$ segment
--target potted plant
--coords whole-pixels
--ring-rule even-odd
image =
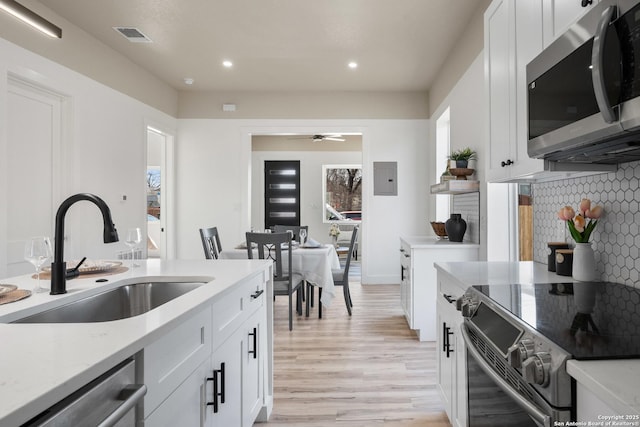
[[[477,152],[468,147],[459,150],[452,151],[449,157],[451,162],[450,167],[453,168],[467,168],[469,160],[475,160]],[[455,166],[453,163],[455,160]]]

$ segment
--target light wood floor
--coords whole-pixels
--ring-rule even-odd
[[[362,285],[352,282],[353,316],[349,317],[345,307],[341,288],[331,307],[323,309],[323,319],[317,318],[317,306],[313,308],[309,318],[295,315],[293,331],[288,330],[287,297],[278,297],[275,304],[274,363],[274,410],[267,426],[323,427],[328,426],[364,427],[379,425],[392,426],[450,426],[436,389],[436,362],[435,342],[418,342],[414,332],[408,328],[400,306],[399,286]]]

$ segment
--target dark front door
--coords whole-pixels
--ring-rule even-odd
[[[265,228],[270,228],[274,225],[300,225],[300,161],[265,161],[265,165],[264,169],[265,173]]]

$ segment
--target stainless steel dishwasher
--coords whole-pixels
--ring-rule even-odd
[[[79,427],[134,427],[136,422],[136,404],[146,395],[147,387],[143,384],[135,384],[135,363],[134,359],[128,359],[94,380],[26,423],[21,427],[66,427],[70,426]]]

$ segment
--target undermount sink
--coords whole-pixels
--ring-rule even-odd
[[[111,321],[133,317],[147,312],[162,305],[203,285],[206,282],[162,282],[154,281],[124,285],[102,293],[87,297],[56,308],[39,313],[17,320],[12,323],[83,323]]]

